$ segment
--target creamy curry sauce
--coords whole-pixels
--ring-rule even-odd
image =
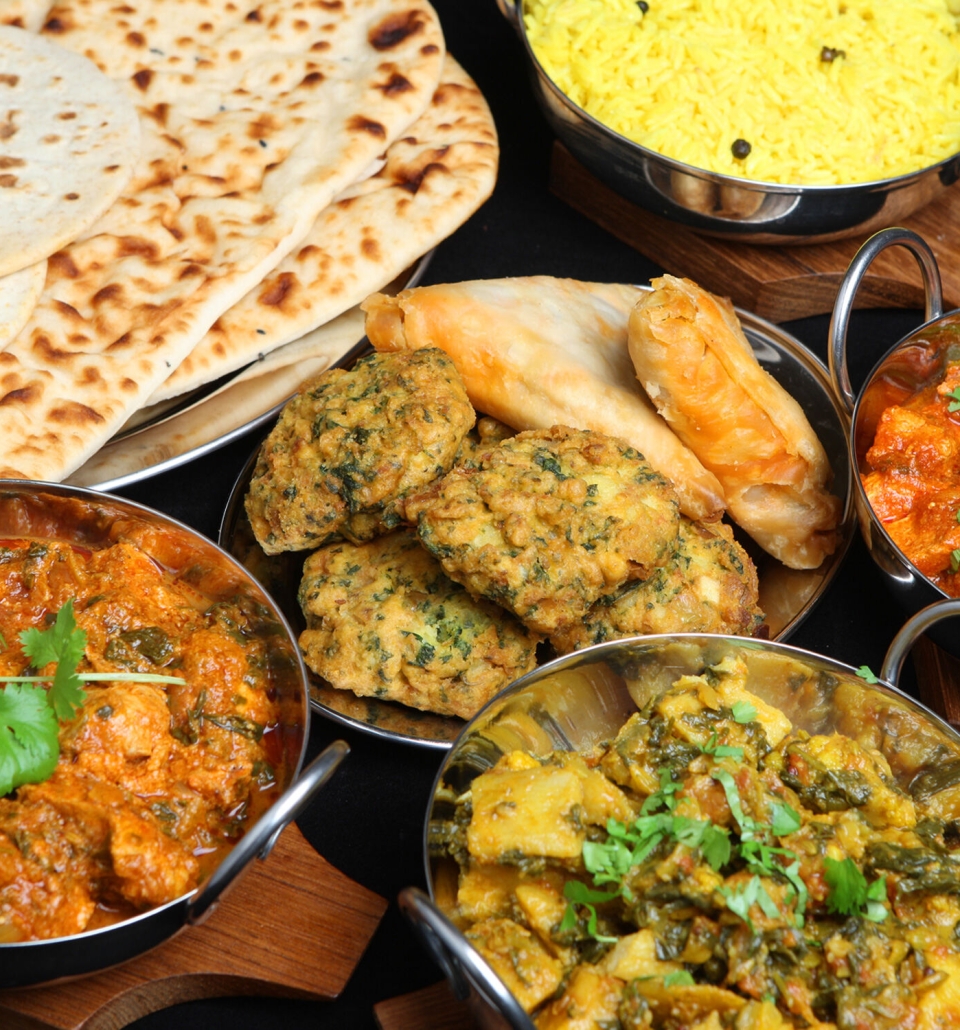
[[[0,801],[0,943],[61,937],[101,926],[181,897],[200,884],[242,834],[245,822],[276,798],[279,755],[276,702],[271,695],[264,644],[254,631],[253,602],[213,602],[130,542],[91,550],[45,539],[0,539],[0,676],[32,672],[18,640],[22,629],[48,626],[65,603],[72,598],[78,627],[86,632],[85,656],[78,671],[161,673],[183,678],[183,684],[113,682],[85,683],[86,700],[74,719],[60,725],[60,759],[52,776],[43,783],[24,785]],[[175,545],[167,540],[166,551],[175,557]]]

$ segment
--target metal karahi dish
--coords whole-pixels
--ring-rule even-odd
[[[562,92],[540,64],[526,35],[520,0],[497,0],[499,9],[521,38],[536,100],[555,135],[590,172],[628,200],[664,218],[681,223],[701,233],[752,243],[777,244],[828,242],[890,226],[933,200],[960,176],[960,154],[952,155],[916,172],[882,180],[844,185],[788,185],[755,181],[701,169],[663,155],[628,139],[591,116]]]
[[[230,851],[199,882],[199,886],[168,902],[79,933],[0,943],[0,988],[32,986],[87,975],[126,961],[160,944],[189,925],[200,923],[214,908],[222,894],[256,858],[266,859],[280,834],[326,782],[349,750],[343,741],[333,742],[306,770],[302,769],[309,734],[310,714],[305,671],[295,640],[282,613],[249,573],[213,543],[178,521],[125,499],[78,488],[32,481],[0,480],[0,539],[35,541],[39,553],[60,542],[81,556],[130,541],[167,575],[188,584],[199,600],[214,605],[241,603],[249,614],[248,628],[262,648],[264,681],[278,716],[270,728],[271,785],[261,812],[254,814]],[[98,718],[109,719],[114,709],[98,709]]]
[[[839,289],[831,321],[829,355],[830,373],[835,392],[847,411],[852,413],[848,443],[854,483],[852,495],[864,541],[891,592],[907,615],[950,596],[920,571],[888,533],[867,496],[861,477],[868,469],[866,455],[874,440],[879,418],[889,402],[891,384],[896,384],[898,394],[907,394],[934,380],[945,366],[947,348],[955,347],[960,325],[960,311],[943,312],[941,281],[936,259],[926,242],[910,230],[894,227],[880,231],[867,240],[854,257]],[[850,382],[847,360],[847,332],[857,290],[870,264],[882,251],[891,246],[904,246],[915,256],[922,272],[926,298],[924,324],[899,341],[882,356],[856,392]],[[931,635],[941,647],[960,656],[960,620],[953,619],[936,628]]]
[[[452,857],[450,832],[465,799],[473,833],[475,812],[480,809],[484,835],[499,832],[485,821],[488,814],[496,823],[496,798],[474,796],[473,781],[492,770],[533,770],[548,764],[565,770],[584,755],[587,769],[608,768],[590,763],[602,754],[627,754],[610,745],[628,725],[644,740],[642,725],[652,726],[660,703],[720,669],[719,690],[729,667],[741,662],[738,684],[756,703],[745,719],[787,718],[786,740],[843,740],[855,748],[873,749],[882,765],[889,760],[896,796],[908,804],[935,796],[944,799],[945,811],[955,802],[956,782],[948,773],[960,766],[960,734],[897,687],[900,671],[913,643],[937,622],[960,612],[960,599],[929,606],[907,622],[890,645],[878,678],[837,661],[787,644],[732,637],[686,634],[639,637],[597,645],[547,664],[506,689],[473,719],[457,740],[437,775],[424,826],[424,862],[429,895],[415,887],[400,892],[400,907],[461,1000],[468,1000],[480,1026],[530,1030],[542,1016],[551,1027],[568,995],[559,988],[546,1008],[522,1004],[480,950],[487,942],[463,924],[458,901],[459,861]],[[702,1018],[717,1008],[733,1019],[734,1009],[724,1007],[733,991],[708,983],[699,988],[678,962],[666,967],[659,951],[637,959],[650,975],[639,974],[656,1020],[671,1019],[670,1006],[677,1000],[687,1023],[698,1022],[689,1013],[700,1004]],[[548,788],[529,809],[534,794],[519,786],[502,804],[527,814],[519,821],[541,833],[557,813]],[[491,880],[487,895],[477,881],[469,896],[483,910],[496,908],[497,885]],[[614,938],[596,937],[600,945],[585,961],[601,966]],[[807,934],[815,934],[824,911],[821,900],[819,913],[808,909]],[[550,859],[540,873],[530,865],[530,882],[550,877]],[[569,877],[574,866],[556,859],[554,871]],[[556,925],[551,916],[537,926],[536,934]],[[766,1012],[771,1025],[784,1026],[776,1012]],[[599,907],[610,882],[591,901]],[[501,870],[526,875],[508,864]],[[709,725],[722,730],[722,721],[709,721]]]

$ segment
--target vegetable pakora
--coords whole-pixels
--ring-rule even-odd
[[[582,617],[593,602],[631,580],[644,578],[672,555],[678,534],[679,508],[673,487],[647,464],[641,455],[622,441],[594,432],[555,426],[550,429],[520,433],[482,455],[478,466],[457,468],[429,488],[406,499],[406,516],[415,521],[424,546],[440,560],[447,574],[477,596],[487,597],[514,613],[532,630],[547,634]]]
[[[403,529],[365,544],[335,543],[314,552],[306,561],[298,598],[308,623],[299,640],[307,664],[333,686],[435,712],[469,718],[498,691],[536,665],[536,637],[511,616],[484,599],[476,600],[445,575],[439,562],[421,546],[413,530]]]
[[[407,355],[367,355],[348,370],[331,368],[310,382],[284,408],[277,423],[261,447],[244,504],[255,536],[266,554],[313,548],[340,536],[360,543],[395,527],[402,521],[396,504],[408,491],[426,486],[451,468],[462,439],[474,424],[475,414],[453,362],[439,349],[426,349]]]

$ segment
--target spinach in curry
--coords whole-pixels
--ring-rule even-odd
[[[456,859],[456,877],[437,879],[437,897],[542,1030],[775,1030],[792,1027],[850,1030],[930,1030],[960,1026],[960,761],[913,711],[864,703],[866,695],[841,685],[831,700],[842,714],[834,731],[812,734],[796,728],[784,712],[747,690],[748,664],[736,651],[699,674],[682,674],[626,721],[613,740],[585,752],[557,751],[535,757],[523,750],[509,751],[458,794],[448,782],[438,798],[449,816],[431,822],[431,847],[436,859]]]

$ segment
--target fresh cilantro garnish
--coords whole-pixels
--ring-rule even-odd
[[[725,897],[727,908],[745,921],[752,930],[753,926],[749,914],[750,909],[755,902],[769,919],[779,919],[781,915],[779,908],[761,881],[760,876],[755,874],[746,884],[739,888],[721,888],[720,892]]]
[[[744,752],[742,747],[718,744],[718,734],[713,732],[706,745],[701,745],[700,749],[702,753],[716,758],[722,758],[727,757],[742,760]]]
[[[951,399],[948,405],[948,411],[952,413],[960,411],[960,387],[958,387],[953,390],[946,393],[945,396]]]
[[[954,549],[950,555],[950,571],[953,573],[960,571],[960,549]]]
[[[86,644],[86,632],[76,626],[72,599],[66,602],[57,613],[54,624],[47,630],[29,628],[20,633],[21,647],[35,669],[41,669],[51,663],[57,663],[48,696],[58,719],[69,720],[84,701],[85,695],[76,669],[83,657]]]
[[[869,884],[861,870],[851,858],[847,857],[842,860],[837,860],[826,857],[824,861],[825,879],[830,890],[826,900],[827,906],[832,912],[842,915],[862,917],[874,922],[882,922],[889,914],[885,903],[887,898],[885,877],[881,877]]]
[[[757,875],[771,876],[780,875],[787,879],[796,900],[795,917],[797,926],[802,928],[808,895],[807,887],[799,874],[800,865],[798,856],[790,849],[777,846],[769,843],[769,834],[766,828],[744,812],[736,782],[727,769],[717,768],[710,773],[723,787],[728,805],[740,830],[740,841],[737,851],[746,864],[748,870]],[[775,836],[782,836],[799,828],[799,816],[792,807],[783,803],[775,803],[773,818],[784,833],[780,833],[771,825],[771,830]],[[787,866],[777,860],[777,856],[787,859]],[[728,908],[731,899],[726,895]],[[731,909],[739,916],[737,909]]]
[[[614,943],[619,938],[598,934],[597,915],[595,905],[612,899],[618,896],[618,891],[606,892],[592,890],[579,880],[568,880],[564,887],[564,895],[569,904],[559,926],[560,933],[569,932],[576,924],[576,914],[573,905],[577,904],[586,908],[588,912],[587,933],[601,943]]]
[[[691,973],[686,970],[676,970],[665,975],[663,979],[663,987],[670,988],[676,986],[686,986],[693,985],[695,981]]]
[[[12,683],[0,692],[0,795],[4,795],[23,783],[40,782],[51,776],[59,757],[58,722],[43,687],[31,684]]]
[[[876,676],[868,666],[862,664],[856,671],[856,675],[869,684],[876,684],[880,682],[879,678]]]
[[[754,721],[757,716],[757,709],[752,703],[742,700],[737,700],[732,706],[732,711],[734,719],[738,724],[747,724]]]
[[[771,826],[773,834],[778,837],[782,837],[798,831],[801,826],[801,818],[794,808],[787,803],[774,802],[772,806],[772,819]]]
[[[53,624],[46,629],[28,628],[19,635],[22,650],[34,669],[40,670],[53,663],[55,667],[51,675],[0,676],[0,797],[23,784],[42,782],[52,774],[59,758],[59,722],[72,719],[87,697],[82,682],[95,680],[185,683],[182,678],[151,674],[125,673],[78,673],[77,668],[84,656],[86,632],[76,626],[72,599],[66,602],[57,613]],[[6,642],[0,634],[0,646],[6,649]]]

